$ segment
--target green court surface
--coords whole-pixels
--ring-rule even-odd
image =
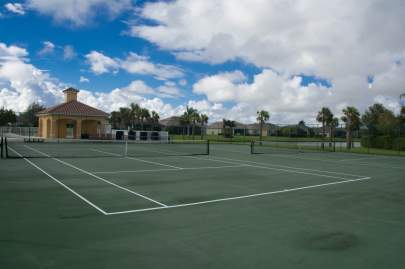
[[[405,268],[405,158],[329,152],[250,154],[249,145],[212,144],[210,155],[125,157],[0,159],[0,268],[227,268]]]

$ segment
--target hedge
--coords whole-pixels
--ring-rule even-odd
[[[381,136],[372,136],[374,137],[363,136],[361,139],[361,146],[363,147],[378,148],[382,149],[405,150],[405,137],[401,137]]]

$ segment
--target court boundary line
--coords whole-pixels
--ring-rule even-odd
[[[216,158],[234,161],[246,162],[251,163],[262,165],[276,166],[279,167],[290,168],[299,170],[303,170],[319,172],[323,173],[343,175],[358,177],[365,177],[362,175],[353,174],[347,173],[330,171],[315,169],[305,168],[290,166],[274,164],[270,164],[253,161],[236,159],[224,157],[220,156],[220,157],[217,156]]]
[[[189,170],[194,170],[213,169],[236,168],[241,167],[245,167],[248,165],[241,164],[239,165],[219,166],[212,166],[192,167],[187,167],[179,169],[174,169],[169,168],[165,169],[149,169],[131,170],[127,170],[107,171],[93,171],[90,173],[99,174],[109,174],[128,173],[138,173],[151,172],[170,171]]]
[[[350,165],[354,165],[371,166],[375,166],[383,168],[390,168],[395,169],[404,170],[405,168],[398,166],[388,166],[383,164],[373,163],[356,162],[352,163],[348,162],[340,162],[345,159],[334,160],[330,160],[317,158],[298,157],[294,156],[285,154],[264,154],[262,155],[273,157],[278,157],[290,159],[298,159],[310,161],[319,161],[336,164],[343,165],[341,164]],[[367,156],[366,154],[360,153],[355,153],[337,152],[333,152],[333,154],[346,154],[351,156],[356,155],[360,155]],[[381,156],[386,158],[383,159],[390,159],[390,158],[394,159],[405,158],[405,157],[389,156]],[[377,154],[373,154],[374,157]]]
[[[138,158],[131,157],[125,156],[123,156],[119,154],[109,152],[96,149],[92,149],[90,150],[96,151],[101,153],[105,153],[109,154],[113,156],[120,156],[125,158],[128,159],[136,160],[141,162],[148,163],[152,164],[157,165],[168,167],[170,167],[176,169],[182,169],[181,167],[165,164],[157,162],[149,161]]]
[[[156,204],[158,204],[164,207],[168,206],[167,205],[142,194],[139,193],[126,188],[119,185],[101,177],[91,173],[91,172],[85,170],[74,165],[56,158],[54,158],[45,153],[42,152],[36,149],[29,147],[31,146],[24,145],[24,146],[41,154],[59,162],[65,165],[75,169],[79,171],[95,178],[122,190],[126,191],[140,197],[150,201]]]
[[[281,168],[277,168],[260,165],[254,165],[246,163],[245,162],[246,166],[264,169],[270,170],[281,171],[289,173],[294,173],[310,175],[322,177],[339,179],[346,180],[350,179],[349,178],[339,177],[330,175],[326,175],[313,173],[302,171],[294,170],[290,170]],[[202,158],[191,156],[188,157],[193,158],[204,160],[209,160],[213,161],[226,163],[233,164],[239,164],[234,162],[217,159],[209,158],[211,159],[206,158]],[[240,163],[241,161],[243,165],[243,161],[244,160],[238,160]],[[365,176],[359,176],[362,177],[367,177]]]
[[[104,215],[108,215],[108,213],[92,202],[80,194],[57,179],[49,173],[39,166],[28,159],[24,157],[18,152],[11,147],[8,148],[12,150],[21,157],[31,165],[50,178],[66,189],[72,193],[80,199],[92,207],[100,212]]]
[[[281,190],[266,192],[237,196],[216,199],[189,203],[170,205],[166,207],[155,207],[140,209],[121,211],[108,212],[107,215],[114,215],[136,213],[150,211],[166,209],[194,206],[206,204],[215,203],[233,200],[246,199],[248,198],[264,196],[276,194],[297,191],[307,189],[317,188],[332,185],[336,185],[346,183],[367,180],[372,178],[370,177],[364,177],[360,178],[354,179],[349,179],[341,181],[330,182],[321,184],[312,185],[300,187],[289,188]]]
[[[113,215],[134,213],[157,210],[193,206],[206,204],[226,201],[242,199],[276,194],[281,193],[290,192],[321,187],[365,180],[371,179],[371,177],[363,177],[354,179],[350,179],[318,174],[310,173],[299,171],[290,170],[274,168],[269,167],[252,165],[244,163],[231,163],[243,166],[247,166],[268,169],[273,170],[277,170],[294,173],[308,174],[317,176],[343,179],[344,180],[319,184],[300,187],[289,188],[281,190],[266,192],[245,195],[221,198],[203,201],[171,205],[166,205],[156,201],[160,206],[140,209],[108,212],[103,210],[64,184],[58,181],[56,181],[76,195],[97,210],[107,216]],[[75,166],[74,165],[52,157],[40,151],[25,145],[27,147],[61,163],[98,179],[122,189],[127,189],[125,188],[93,174],[90,172]],[[232,162],[215,159],[201,158],[191,156],[187,156],[198,159],[214,161],[226,163],[230,163]],[[48,176],[52,176],[40,168],[39,170]],[[23,157],[28,162],[38,169],[35,164]],[[14,150],[18,155],[22,157],[19,153]],[[236,160],[242,162],[245,160]]]
[[[364,177],[363,175],[359,175],[344,173],[337,172],[327,171],[312,169],[296,167],[268,164],[245,160],[236,159],[232,159],[223,157],[219,157],[217,158],[227,159],[240,162],[245,162],[246,166],[248,166],[265,169],[274,170],[284,171],[285,172],[306,174],[318,176],[322,176],[332,178],[342,179],[346,179],[348,178],[330,176],[311,173],[301,171],[297,171],[297,170],[301,170],[314,171],[329,174],[337,174],[358,177]],[[216,161],[225,163],[236,164],[241,164],[239,163],[235,163],[211,158],[207,158],[192,156],[184,155],[186,156],[178,156],[180,157],[184,157],[193,158],[201,160]],[[269,166],[275,166],[289,168],[294,169],[296,170],[278,169],[280,168],[267,167]],[[246,164],[246,162],[254,163],[262,165],[266,165],[264,166],[257,166],[249,164]],[[176,151],[169,150],[160,151],[162,153],[166,152],[170,152],[177,153]],[[105,152],[103,153],[107,153],[109,152]],[[156,151],[154,152],[160,152]]]

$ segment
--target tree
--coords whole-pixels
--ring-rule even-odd
[[[120,107],[119,110],[121,120],[120,124],[120,128],[124,129],[128,129],[129,123],[130,125],[131,112],[129,108],[125,107]]]
[[[199,113],[198,112],[196,109],[187,106],[186,109],[186,110],[181,117],[181,121],[187,126],[187,135],[190,135],[190,126],[193,121],[193,118],[195,118],[195,113]]]
[[[339,119],[335,117],[330,121],[329,125],[330,127],[330,142],[332,143],[334,139],[335,135],[335,131],[339,124]]]
[[[257,111],[257,119],[259,123],[260,127],[260,141],[262,141],[262,136],[263,126],[265,123],[265,122],[269,120],[270,116],[269,112],[264,110],[260,110],[262,111]]]
[[[110,115],[109,121],[112,126],[112,128],[117,129],[121,128],[122,118],[121,120],[121,115],[119,111],[112,111]]]
[[[144,130],[144,120],[146,120],[150,118],[151,117],[150,114],[149,110],[145,108],[141,108],[140,113],[141,129],[142,130]]]
[[[133,103],[131,103],[130,106],[130,112],[131,122],[132,128],[135,128],[135,123],[138,124],[140,123],[141,113],[142,108],[137,104]]]
[[[154,129],[159,123],[160,116],[159,115],[156,111],[152,111],[151,114],[152,125],[153,125],[152,129]]]
[[[324,141],[326,133],[326,129],[327,122],[329,122],[333,119],[333,115],[330,110],[330,109],[326,107],[322,107],[320,111],[319,111],[317,115],[316,120],[322,124],[322,137]],[[321,147],[324,148],[324,144],[322,141]]]
[[[0,109],[0,126],[5,126],[11,124],[15,124],[17,119],[16,115],[14,111],[10,109],[11,110],[6,109],[3,107],[1,108]]]
[[[192,115],[191,114],[192,130],[192,134],[194,140],[195,134],[195,128],[197,123],[200,122],[200,115],[196,109]]]
[[[23,126],[34,127],[38,127],[38,122],[36,114],[41,111],[45,109],[46,108],[38,103],[35,102],[28,106],[28,108],[22,113],[21,114],[21,121]]]
[[[340,117],[345,124],[346,128],[346,144],[348,149],[352,148],[353,140],[353,131],[358,130],[360,126],[360,115],[358,111],[355,107],[351,107],[349,106],[342,110],[344,116]]]
[[[235,121],[223,119],[223,133],[224,137],[228,137],[232,138],[233,136],[233,129],[236,125]]]
[[[208,123],[209,117],[205,114],[201,114],[200,117],[201,129],[202,127],[201,134],[201,139],[203,139],[203,131],[205,131],[204,128],[207,123]]]

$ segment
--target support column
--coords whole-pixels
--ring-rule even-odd
[[[57,124],[57,120],[52,118],[50,122],[51,122],[50,131],[51,129],[50,134],[51,138],[57,138],[57,131],[58,127]]]
[[[76,121],[76,135],[75,135],[77,139],[81,139],[82,131],[82,121],[83,120],[79,119],[77,120]]]
[[[38,120],[38,130],[37,135],[38,137],[42,137],[43,135],[42,131],[43,127],[42,120],[40,117]]]

